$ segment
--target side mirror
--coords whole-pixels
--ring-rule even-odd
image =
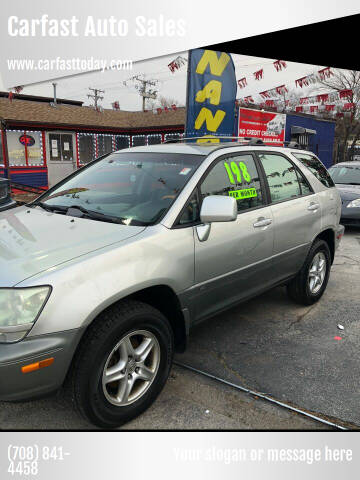
[[[237,203],[235,198],[228,196],[217,195],[215,196],[209,196],[204,198],[200,212],[200,216],[201,222],[205,223],[220,222],[224,222],[235,221],[237,217]]]

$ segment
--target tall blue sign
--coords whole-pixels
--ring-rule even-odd
[[[233,136],[235,121],[235,104],[237,87],[234,64],[231,57],[228,53],[201,49],[196,49],[189,52],[187,95],[187,112],[185,132],[185,137],[206,137],[197,140],[198,142],[217,141],[216,136]]]

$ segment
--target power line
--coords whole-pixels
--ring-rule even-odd
[[[88,94],[87,96],[88,98],[92,98],[94,101],[94,108],[96,111],[100,110],[101,107],[98,106],[98,102],[99,100],[103,100],[104,97],[99,95],[99,93],[105,93],[105,91],[103,90],[98,89],[89,87],[89,90],[94,92],[94,94]]]
[[[156,87],[159,82],[157,79],[147,79],[142,75],[136,75],[126,80],[122,83],[126,86],[130,83],[134,84],[135,89],[139,92],[139,94],[142,98],[142,110],[145,111],[145,107],[146,99],[156,99],[158,91],[150,87]]]

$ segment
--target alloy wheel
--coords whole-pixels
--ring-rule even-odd
[[[138,330],[130,333],[123,337],[112,350],[106,361],[102,377],[103,392],[108,401],[114,405],[119,406],[125,406],[133,403],[143,396],[155,379],[160,363],[160,346],[158,341],[154,334],[145,330]]]
[[[314,257],[310,267],[308,277],[308,281],[309,287],[311,294],[317,294],[320,290],[323,284],[326,275],[327,267],[327,263],[325,255],[323,252],[318,252]]]

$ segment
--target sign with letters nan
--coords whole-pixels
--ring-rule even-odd
[[[206,137],[196,140],[200,143],[207,142],[219,142],[218,138],[211,138],[218,136],[233,136],[234,132],[236,91],[237,89],[234,64],[231,57],[228,53],[201,49],[196,49],[189,52],[189,56],[187,96],[187,113],[185,137]]]

